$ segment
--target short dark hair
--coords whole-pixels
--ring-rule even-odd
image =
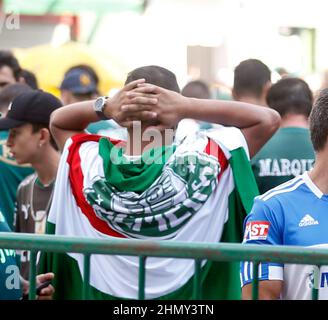
[[[275,110],[280,113],[281,118],[287,114],[300,114],[308,117],[310,114],[313,102],[313,95],[311,90],[308,85],[303,79],[297,78],[288,77],[280,80],[276,83],[272,85],[268,92],[266,99],[267,103],[269,107]]]
[[[145,79],[147,83],[153,84],[160,87],[173,91],[180,93],[180,91],[175,74],[167,69],[154,65],[146,66],[135,69],[128,74],[125,84],[127,84],[135,80],[143,78]]]
[[[182,96],[197,98],[202,99],[209,99],[211,98],[211,94],[210,89],[207,83],[201,80],[195,80],[188,83],[187,83],[181,91]]]
[[[16,96],[20,95],[20,94],[28,92],[33,90],[28,86],[28,85],[20,83],[17,83],[13,84],[9,84],[3,87],[1,91],[0,92],[0,112],[2,112],[6,109],[7,109],[9,105],[13,100]]]
[[[325,146],[327,141],[328,133],[328,88],[321,90],[313,106],[310,116],[310,130],[312,143],[315,151],[317,152],[322,150]]]
[[[37,90],[38,88],[38,82],[35,74],[32,72],[28,70],[24,69],[21,70],[20,76],[24,78],[26,84],[32,88],[32,89]]]
[[[44,128],[48,130],[50,134],[50,143],[53,148],[58,151],[59,149],[56,143],[48,126],[44,124],[38,123],[31,123],[29,121],[29,124],[31,124],[32,128],[32,132],[34,133],[39,131],[40,130]]]
[[[233,90],[236,96],[242,96],[246,94],[249,95],[249,94],[258,98],[260,97],[263,91],[265,84],[271,81],[271,72],[267,65],[259,60],[255,59],[249,59],[243,61],[235,68],[234,73],[234,79]]]
[[[8,66],[12,71],[15,79],[18,81],[20,76],[21,70],[21,68],[18,61],[11,51],[4,50],[0,50],[0,68],[5,67],[3,66]]]

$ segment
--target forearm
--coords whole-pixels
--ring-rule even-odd
[[[63,150],[66,140],[76,134],[83,133],[89,124],[100,120],[94,108],[95,99],[89,101],[81,102],[73,104],[60,108],[53,112],[50,122],[50,130],[60,150]],[[129,124],[128,118],[121,109],[123,105],[130,105],[136,98],[138,103],[148,105],[153,105],[157,103],[157,99],[154,99],[153,95],[146,95],[139,94],[139,97],[132,97],[130,93],[140,84],[144,82],[144,79],[140,79],[131,82],[118,92],[114,96],[107,100],[102,111],[106,118],[115,120],[119,124],[123,126],[128,126]]]
[[[94,122],[99,121],[99,119],[93,108],[94,100],[86,101],[65,106],[54,111],[51,116],[51,127],[54,127],[58,129],[68,130],[75,131],[83,131],[90,123]]]
[[[268,108],[257,106],[247,103],[231,101],[211,100],[203,100],[190,98],[187,105],[182,108],[182,118],[192,118],[197,120],[220,124],[227,126],[234,126],[242,129],[251,127],[256,125],[263,121],[272,113],[276,113],[274,111]]]
[[[246,103],[229,101],[207,100],[194,99],[190,98],[182,109],[181,117],[188,118],[221,124],[227,126],[233,126],[241,129],[248,145],[249,154],[252,158],[271,137],[279,127],[280,123],[280,116],[276,111],[267,107],[258,106]]]

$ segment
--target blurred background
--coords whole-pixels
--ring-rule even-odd
[[[304,78],[315,92],[326,80],[326,69],[328,69],[328,20],[326,16],[328,1],[322,0],[170,0],[0,0],[0,49],[12,49],[22,66],[36,74],[41,88],[56,93],[64,73],[70,66],[81,63],[90,64],[100,74],[100,89],[104,94],[121,86],[129,70],[143,65],[156,64],[167,68],[176,73],[181,87],[190,80],[201,78],[209,83],[218,97],[229,96],[233,80],[233,69],[240,61],[250,58],[260,59],[273,70],[273,83],[286,73]]]

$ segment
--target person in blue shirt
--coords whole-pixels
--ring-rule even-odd
[[[24,280],[20,275],[19,269],[16,263],[16,257],[15,250],[5,249],[0,249],[0,300],[19,300],[23,298],[23,295],[27,296],[29,289],[29,285],[28,281]],[[51,299],[54,292],[54,289],[52,285],[48,285],[48,286],[42,289],[38,298],[40,300],[46,300]],[[40,284],[53,279],[55,274],[51,273],[47,273],[38,275],[36,280],[38,285]],[[11,231],[4,217],[0,211],[0,232],[11,232]]]
[[[0,300],[19,300],[22,296],[22,290],[21,285],[19,279],[19,270],[16,264],[15,251],[6,249],[0,249]],[[6,222],[3,215],[0,212],[0,232],[9,232],[11,231]]]
[[[327,167],[328,147],[327,143],[328,131],[328,89],[324,89],[317,99],[312,109],[310,117],[310,130],[312,143],[316,154],[315,164],[313,169],[271,190],[256,198],[251,212],[244,221],[244,244],[288,245],[318,248],[328,248],[328,242],[328,172]],[[328,266],[321,266],[319,270],[317,266],[304,265],[268,263],[262,262],[259,267],[259,299],[311,299],[311,295],[313,286],[319,289],[319,299],[328,299]],[[244,299],[250,299],[252,295],[252,263],[246,261],[241,263],[241,269],[242,295]],[[314,283],[315,275],[319,272],[318,282]]]

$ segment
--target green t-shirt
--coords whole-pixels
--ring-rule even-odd
[[[22,294],[20,285],[19,268],[17,267],[15,255],[15,250],[5,249],[0,249],[0,300],[17,300],[21,298]],[[0,232],[9,232],[11,231],[8,226],[3,216],[0,212]]]
[[[275,134],[254,157],[251,162],[253,171],[261,194],[271,189],[276,186],[289,180],[300,174],[313,168],[315,156],[312,144],[310,138],[309,130],[305,128],[291,127],[280,128]]]
[[[2,212],[11,230],[13,230],[13,226],[14,208],[16,197],[16,192],[19,184],[26,176],[31,174],[34,170],[28,166],[22,166],[18,165],[15,161],[9,154],[9,150],[6,146],[6,142],[8,137],[8,131],[0,131],[0,191],[0,212]]]

